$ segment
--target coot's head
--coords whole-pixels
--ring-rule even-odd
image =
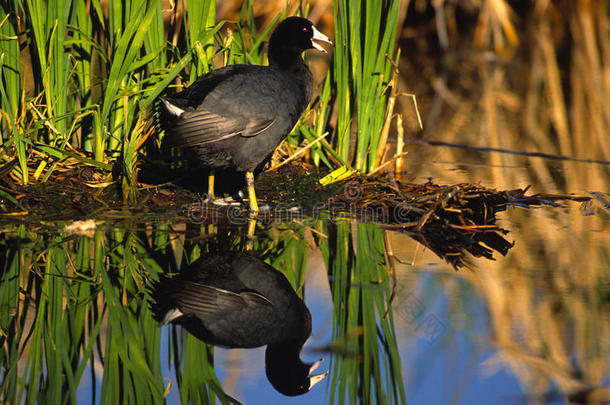
[[[318,42],[332,44],[329,38],[316,29],[310,21],[304,18],[298,17],[289,17],[282,21],[276,28],[271,36],[269,44],[269,59],[271,63],[280,65],[290,63],[295,59],[300,59],[300,54],[305,50],[314,48],[318,50],[326,53],[326,51]]]
[[[266,372],[269,381],[277,391],[287,396],[297,396],[308,392],[315,385],[321,381],[328,375],[328,371],[320,374],[312,374],[322,362],[322,358],[313,364],[304,363],[298,359],[287,360],[286,358],[269,358],[269,347],[266,353]],[[289,354],[288,359],[293,358]]]

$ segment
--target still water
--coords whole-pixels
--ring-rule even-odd
[[[300,355],[306,364],[325,359],[315,373],[329,372],[327,377],[302,396],[287,397],[274,390],[265,374],[265,348],[245,349],[212,348],[175,325],[158,326],[151,311],[151,287],[163,273],[177,273],[196,257],[246,249],[245,226],[213,226],[161,219],[145,223],[100,223],[88,236],[63,232],[63,224],[4,225],[0,241],[1,396],[6,403],[38,402],[51,403],[179,403],[238,402],[250,404],[374,403],[449,404],[494,403],[568,403],[568,396],[610,399],[607,392],[610,381],[610,211],[608,194],[585,180],[570,183],[574,173],[588,173],[591,163],[573,163],[560,187],[543,179],[534,184],[533,192],[564,192],[593,197],[590,202],[564,202],[558,206],[530,209],[511,207],[498,215],[499,225],[510,232],[505,237],[515,245],[504,257],[495,252],[493,260],[469,258],[469,266],[458,271],[406,234],[350,219],[326,220],[306,218],[288,223],[258,224],[251,253],[282,273],[312,314],[312,332]],[[527,186],[530,157],[496,168],[473,169],[477,162],[465,160],[458,164],[441,149],[419,150],[414,146],[414,155],[426,157],[425,171],[414,157],[414,171],[404,175],[407,181],[423,182],[431,176],[439,184],[474,182],[503,189]],[[559,174],[569,169],[564,161],[553,170]]]

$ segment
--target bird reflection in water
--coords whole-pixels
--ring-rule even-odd
[[[300,352],[305,342],[311,334],[311,315],[304,303],[297,295],[284,275],[249,252],[204,256],[183,270],[178,276],[171,278],[163,276],[153,288],[152,294],[154,301],[152,308],[156,320],[162,324],[172,323],[181,325],[198,339],[210,344],[231,348],[251,348],[267,345],[265,360],[267,378],[276,390],[285,395],[294,396],[306,393],[329,373],[313,375],[313,371],[320,365],[322,359],[312,364],[301,362]]]

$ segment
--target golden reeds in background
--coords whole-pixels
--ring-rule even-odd
[[[402,37],[401,87],[418,96],[424,121],[424,132],[415,136],[411,123],[409,137],[420,137],[426,140],[556,155],[584,159],[610,161],[610,108],[606,105],[610,97],[610,45],[607,4],[603,1],[554,3],[543,1],[520,4],[520,9],[511,9],[508,1],[482,1],[479,8],[469,8],[451,3],[445,4],[444,21],[423,19],[416,6],[410,12]],[[510,169],[515,166],[527,168],[527,180],[540,192],[608,191],[609,164],[572,166],[566,162],[563,167],[554,161],[533,157],[522,159],[513,155],[497,153],[478,154],[452,149],[437,152],[437,160],[494,165],[477,174],[469,173],[468,180],[485,182],[496,187],[511,187],[524,184],[520,172]],[[443,47],[437,40],[437,32],[425,32],[434,23],[437,30],[449,32],[448,44]],[[403,115],[413,121],[412,105],[406,101]],[[463,176],[443,173],[447,181],[462,181]],[[428,175],[435,177],[435,169],[425,168]],[[419,156],[410,156],[418,162]]]
[[[531,185],[534,192],[593,194],[599,199],[580,207],[573,203],[569,209],[511,209],[501,216],[516,244],[506,257],[494,262],[478,261],[475,272],[440,273],[438,277],[455,308],[465,310],[460,301],[467,300],[456,286],[455,277],[464,278],[475,287],[488,309],[492,341],[499,350],[492,363],[509,366],[529,392],[546,393],[556,384],[562,393],[585,394],[592,402],[610,399],[607,389],[599,389],[610,374],[609,348],[610,336],[610,226],[607,194],[610,189],[610,44],[608,3],[603,1],[563,2],[536,1],[515,3],[499,0],[475,2],[444,2],[442,14],[434,2],[413,1],[402,35],[401,90],[417,94],[424,122],[424,131],[419,133],[410,103],[403,103],[409,138],[603,161],[599,163],[553,159],[494,152],[483,152],[440,146],[406,145],[410,152],[405,165],[407,179],[430,177],[443,183],[478,182],[500,190]],[[400,259],[413,265],[401,267],[409,273],[431,260],[403,236],[393,235],[393,247]],[[418,287],[418,279],[403,273],[407,290]]]

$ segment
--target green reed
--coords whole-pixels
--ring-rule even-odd
[[[25,185],[33,174],[35,179],[47,180],[57,165],[73,155],[72,148],[89,155],[79,159],[86,164],[118,162],[124,175],[123,186],[125,197],[133,200],[139,153],[146,137],[152,103],[177,77],[184,84],[218,66],[233,63],[265,63],[264,42],[283,15],[279,15],[266,27],[258,28],[254,20],[254,1],[244,1],[236,26],[219,34],[225,22],[215,22],[216,1],[186,1],[186,8],[164,9],[161,0],[100,1],[14,0],[0,3],[0,101],[1,159],[5,162],[17,159],[13,174]],[[353,3],[338,0],[335,5],[335,42],[332,65],[317,102],[312,106],[311,117],[300,122],[289,142],[296,146],[305,138],[310,142],[328,132],[328,122],[333,108],[337,109],[339,120],[331,133],[333,141],[324,140],[311,149],[313,163],[330,166],[351,165],[365,171],[373,169],[385,114],[387,97],[385,93],[395,52],[394,48],[399,1],[384,2],[380,8],[370,0]],[[355,150],[350,150],[350,136],[355,129],[358,134]]]
[[[330,368],[331,385],[329,403],[359,403],[398,404],[407,403],[403,380],[402,369],[394,326],[392,308],[390,308],[392,287],[385,261],[385,253],[384,230],[373,225],[358,223],[354,229],[351,223],[346,220],[338,222],[327,244],[321,245],[328,262],[329,275],[334,276],[331,285],[334,307],[333,339],[337,352],[332,358]]]
[[[338,0],[335,4],[335,46],[333,52],[333,64],[332,73],[326,79],[332,83],[331,87],[336,89],[337,109],[337,125],[335,131],[335,145],[337,151],[345,162],[353,154],[353,168],[366,172],[375,168],[377,151],[385,116],[387,100],[387,88],[395,59],[395,47],[400,1],[388,1],[380,2],[369,0],[356,1]],[[352,132],[357,132],[355,152],[351,148]]]
[[[15,156],[19,164],[15,170],[22,173],[21,177],[24,183],[28,182],[26,146],[26,142],[24,131],[20,130],[19,117],[22,106],[22,96],[20,75],[21,65],[20,48],[18,38],[18,15],[10,10],[18,10],[18,0],[3,2],[0,12],[0,131],[3,135],[0,140],[0,144],[4,147],[14,144]]]
[[[32,0],[28,1],[2,2],[0,15],[2,48],[0,59],[2,70],[0,86],[2,113],[0,120],[4,150],[2,158],[6,161],[16,155],[20,164],[15,172],[24,184],[28,182],[27,164],[34,164],[34,150],[40,151],[48,158],[36,164],[36,178],[49,169],[48,161],[65,159],[68,146],[90,154],[99,162],[108,162],[120,158],[125,162],[124,171],[130,174],[134,171],[138,145],[142,135],[138,130],[138,118],[142,112],[140,104],[142,96],[151,91],[161,73],[166,72],[172,56],[172,47],[167,44],[163,17],[176,11],[164,12],[162,1],[133,0],[129,2],[111,1],[105,4],[106,11],[99,0],[72,0],[67,2]],[[209,59],[213,37],[202,40],[202,36],[214,25],[215,1],[189,3],[187,28],[182,35],[187,37],[189,49],[194,50],[203,45]],[[23,54],[30,53],[32,77],[21,66],[20,43]],[[25,97],[25,80],[32,81],[30,89],[35,96]],[[56,148],[56,156],[51,156],[39,146]],[[18,13],[24,31],[18,36]],[[16,151],[7,150],[14,142]],[[191,68],[197,74],[198,68]]]
[[[138,263],[151,263],[147,257],[135,257],[140,240],[132,235],[105,235],[99,232],[92,240],[84,237],[56,237],[48,238],[28,233],[20,228],[19,232],[28,249],[8,249],[3,261],[6,265],[0,289],[1,308],[9,308],[8,316],[2,317],[1,352],[3,382],[0,386],[2,399],[10,403],[77,403],[76,393],[88,367],[91,374],[94,399],[96,378],[102,377],[101,390],[97,397],[100,403],[132,402],[139,399],[151,404],[162,402],[163,390],[159,354],[159,330],[142,300],[137,281],[146,275]],[[95,371],[100,361],[104,367],[103,376],[97,375]],[[154,274],[155,266],[147,267],[147,272]],[[21,363],[25,366],[23,370],[17,369]],[[25,297],[18,301],[19,292]]]

